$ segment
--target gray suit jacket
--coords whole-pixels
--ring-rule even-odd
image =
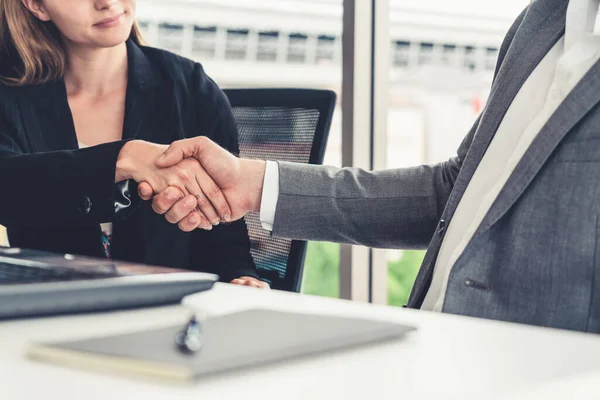
[[[451,272],[443,310],[450,313],[583,331],[600,332],[600,119],[600,63],[597,63],[569,95],[544,127],[520,162]],[[420,307],[430,283],[434,266],[447,225],[511,102],[529,75],[545,55],[564,33],[567,0],[536,0],[518,18],[508,33],[501,47],[495,78],[487,106],[462,143],[456,157],[440,164],[377,172],[280,163],[280,193],[273,234],[280,237],[341,242],[388,248],[429,248],[411,295],[408,307]]]

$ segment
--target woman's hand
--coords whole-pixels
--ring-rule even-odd
[[[165,153],[157,162],[158,167],[167,168],[177,164],[186,159],[190,158],[198,160],[224,196],[232,212],[227,222],[243,218],[249,211],[259,211],[266,165],[265,161],[257,160],[239,159],[207,138],[201,136],[195,138],[182,140],[174,142]],[[162,193],[154,198],[154,204],[160,202],[160,208],[168,209],[172,208],[179,210],[171,216],[179,222],[179,227],[186,232],[194,228],[195,223],[191,223],[190,219],[196,219],[196,215],[180,212],[184,208],[177,199],[167,199]],[[151,200],[152,190],[146,183],[140,183],[138,189],[141,199]]]
[[[254,287],[264,289],[270,289],[270,286],[265,282],[259,280],[255,278],[246,276],[245,276],[238,278],[231,281],[231,284]]]
[[[121,149],[117,158],[115,174],[115,182],[119,182],[130,179],[138,180],[135,178],[145,174],[149,176],[152,172],[152,160],[157,159],[160,155],[169,146],[156,144],[139,140],[134,140],[126,143]]]
[[[213,225],[217,225],[221,219],[225,221],[230,220],[231,213],[228,203],[218,187],[208,175],[197,160],[190,158],[168,168],[160,168],[156,166],[156,160],[164,153],[168,146],[161,145],[135,140],[125,144],[118,156],[115,177],[116,182],[128,179],[133,179],[137,182],[146,182],[155,193],[159,193],[169,199],[183,199],[178,208],[185,208],[185,210],[178,210],[160,209],[160,202],[154,202],[153,206],[155,211],[161,214],[166,214],[167,220],[172,223],[179,223],[177,212],[197,210],[191,217],[197,223],[195,227],[211,230]],[[192,230],[187,225],[185,230]]]

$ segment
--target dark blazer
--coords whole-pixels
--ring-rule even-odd
[[[162,50],[138,46],[129,40],[127,44],[129,69],[123,140],[79,150],[73,122],[63,81],[49,84],[17,87],[0,86],[0,224],[7,226],[10,243],[14,246],[99,257],[104,257],[99,223],[113,222],[112,255],[114,259],[217,273],[224,282],[243,275],[258,277],[250,252],[250,243],[244,221],[218,226],[209,232],[199,230],[186,234],[153,212],[150,203],[139,200],[135,181],[114,184],[116,158],[126,140],[136,139],[165,144],[181,139],[201,135],[209,137],[231,152],[238,153],[237,129],[226,97],[218,87],[205,73],[201,65]]]

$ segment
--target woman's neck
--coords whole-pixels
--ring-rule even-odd
[[[127,52],[126,43],[110,48],[91,49],[72,46],[68,46],[67,53],[68,66],[64,78],[68,93],[79,94],[85,94],[90,96],[97,97],[118,90],[122,90],[127,84],[127,75],[128,71]]]

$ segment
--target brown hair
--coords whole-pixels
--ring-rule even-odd
[[[40,84],[60,79],[64,76],[66,65],[66,57],[60,33],[52,22],[44,22],[35,17],[23,4],[21,0],[0,0],[0,82],[8,85],[17,86],[32,84]],[[137,22],[135,22],[129,38],[139,45],[143,44],[143,39]]]

